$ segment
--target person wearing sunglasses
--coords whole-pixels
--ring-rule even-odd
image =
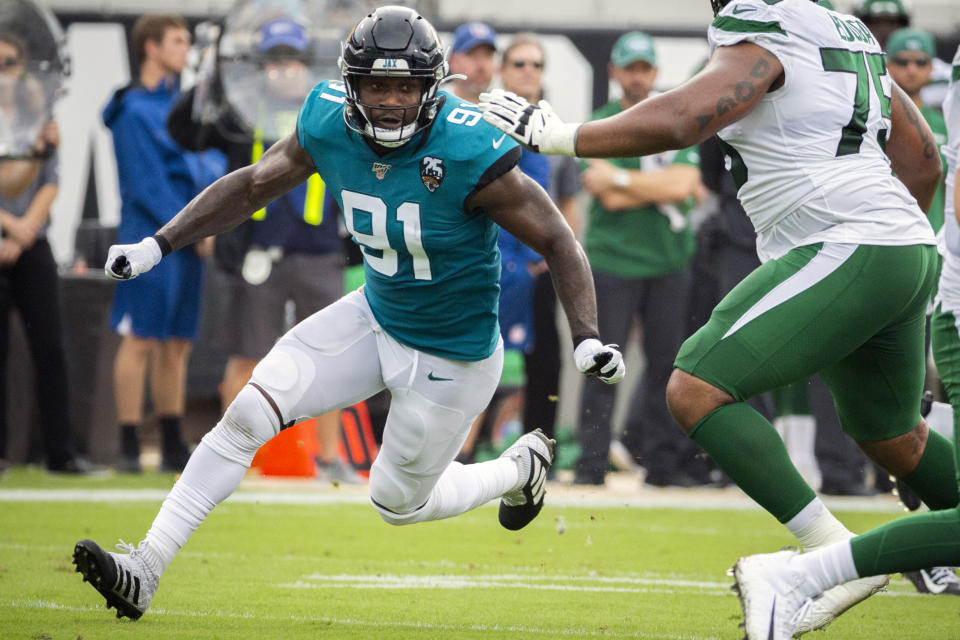
[[[492,440],[493,423],[512,410],[518,411],[522,425],[540,427],[551,439],[555,431],[561,364],[561,349],[556,320],[557,300],[545,261],[511,234],[501,229],[497,242],[502,256],[500,323],[508,362],[522,363],[523,385],[519,393],[502,398],[498,412],[484,412],[474,425],[461,453],[460,460],[471,460],[479,439]],[[580,191],[579,169],[575,159],[564,157],[549,157],[524,149],[518,167],[545,189],[575,234],[579,225],[579,207],[574,196]],[[503,50],[500,63],[500,79],[504,88],[534,101],[543,97],[543,73],[545,66],[545,49],[534,33],[519,33],[514,35]],[[508,393],[513,391],[505,374],[499,391]],[[518,409],[512,400],[520,400]],[[493,404],[500,400],[496,395]]]
[[[473,462],[480,448],[493,446],[498,424],[507,422],[514,413],[521,413],[522,425],[535,425],[553,438],[560,370],[559,347],[555,323],[556,307],[551,280],[543,258],[502,228],[497,241],[502,263],[500,283],[501,295],[498,317],[505,349],[505,373],[489,408],[476,419],[458,457],[461,462]],[[542,80],[545,55],[541,44],[532,33],[519,33],[512,38],[502,53],[500,68],[501,81],[504,88],[535,101],[542,97]],[[518,168],[546,190],[551,192],[551,165],[549,157],[523,149]],[[522,392],[510,380],[515,377],[524,378]],[[574,168],[574,179],[579,183],[579,170]],[[470,33],[468,24],[457,33]],[[479,41],[472,49],[477,50],[483,42]],[[541,290],[541,283],[546,283],[547,291]],[[485,33],[474,28],[475,34]]]
[[[901,28],[891,34],[887,43],[887,68],[892,78],[907,94],[916,105],[933,132],[936,145],[946,166],[942,150],[947,141],[947,130],[942,111],[939,107],[926,104],[921,91],[930,84],[933,73],[935,56],[935,38],[927,31],[911,28]],[[936,232],[943,223],[944,207],[944,187],[942,183],[938,189],[928,214],[932,226]]]
[[[897,30],[911,26],[912,17],[907,5],[901,0],[863,0],[854,6],[852,13],[864,23],[878,41],[882,48],[886,49],[891,36]],[[929,82],[924,86],[921,92],[923,103],[939,109],[945,98],[951,75],[951,64],[931,54],[930,65],[932,69]]]
[[[925,105],[920,91],[930,83],[935,55],[934,37],[928,31],[902,27],[892,33],[887,42],[887,68],[892,78],[917,106],[930,128],[944,167],[948,166],[944,151],[947,143],[947,127],[943,112],[938,108]],[[957,295],[954,279],[949,275],[940,280],[940,287],[948,289],[936,294],[936,307],[928,312],[934,357],[940,377],[944,379],[951,405],[957,402],[952,381],[957,378],[953,371],[951,349],[956,349],[954,305]],[[941,595],[960,595],[960,579],[951,567],[935,567],[903,573],[920,592]],[[945,222],[945,183],[948,172],[944,172],[944,179],[938,188],[927,214],[934,231],[939,231]],[[949,245],[954,246],[952,231],[944,231]],[[904,488],[898,485],[898,490],[902,493]]]
[[[947,130],[942,111],[939,107],[925,105],[921,92],[930,82],[933,70],[933,61],[935,57],[935,42],[932,34],[923,30],[911,28],[901,28],[891,34],[887,43],[887,69],[893,79],[907,94],[916,105],[933,132],[934,140],[945,166],[946,162],[942,150],[947,141]],[[944,188],[941,182],[927,215],[935,231],[938,231],[943,223],[944,205]]]

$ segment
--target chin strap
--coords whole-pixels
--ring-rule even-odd
[[[463,74],[449,74],[440,79],[438,83],[438,88],[443,85],[454,80],[468,80],[467,76]]]

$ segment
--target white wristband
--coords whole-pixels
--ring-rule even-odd
[[[149,252],[152,259],[152,266],[154,266],[160,262],[163,256],[162,251],[158,243],[154,237],[150,236],[142,240],[141,243],[145,249]]]
[[[540,146],[541,153],[549,155],[559,155],[576,156],[575,144],[577,132],[582,123],[562,123],[544,130],[544,139]]]

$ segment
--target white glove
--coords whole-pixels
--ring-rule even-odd
[[[108,277],[119,280],[129,280],[152,269],[162,259],[162,251],[156,240],[152,237],[148,237],[136,244],[112,245],[109,250],[104,270]]]
[[[625,374],[625,367],[622,356],[615,344],[603,345],[597,338],[589,338],[580,342],[574,350],[574,357],[578,370],[582,373],[589,376],[595,376],[607,384],[614,384],[620,382]]]
[[[536,106],[514,93],[497,89],[491,92],[481,94],[479,98],[479,108],[487,122],[511,136],[526,148],[542,154],[576,156],[575,146],[576,136],[580,123],[564,123],[554,111],[550,104],[543,99]]]

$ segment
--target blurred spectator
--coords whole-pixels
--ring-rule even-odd
[[[460,98],[474,103],[478,102],[479,94],[489,88],[495,73],[496,34],[492,28],[481,22],[470,22],[460,26],[455,30],[454,39],[449,58],[449,69],[451,74],[461,74],[467,77],[453,80],[450,90]]]
[[[910,15],[901,0],[862,0],[854,9],[854,15],[863,21],[881,46],[885,48],[889,36],[897,29],[908,26],[910,22]]]
[[[338,206],[317,174],[304,183],[276,200],[239,227],[218,238],[213,264],[226,281],[229,300],[220,334],[229,356],[221,386],[221,400],[224,411],[251,377],[254,367],[287,328],[286,305],[292,302],[296,323],[343,296],[344,290],[344,259],[338,225]],[[308,36],[302,26],[286,17],[268,21],[262,28],[259,50],[265,82],[273,99],[271,110],[264,109],[263,117],[294,122],[303,100],[310,89],[308,72]],[[192,152],[215,147],[227,154],[229,172],[254,163],[274,141],[264,140],[259,128],[251,133],[228,105],[216,121],[206,124],[193,120],[196,89],[191,89],[179,97],[166,121],[173,140]],[[320,478],[356,484],[362,479],[339,459],[340,438],[339,411],[317,417],[317,432],[321,447],[318,463]]]
[[[110,326],[123,336],[114,365],[115,398],[121,439],[117,470],[141,472],[139,430],[143,420],[144,389],[149,366],[153,406],[161,425],[162,451],[161,471],[180,471],[190,455],[181,433],[181,419],[184,413],[186,365],[198,329],[199,309],[204,272],[203,258],[212,251],[212,238],[174,253],[158,267],[130,285],[116,288]],[[165,128],[167,115],[179,92],[179,73],[184,69],[191,38],[183,19],[173,15],[144,15],[135,22],[132,34],[132,52],[139,65],[139,74],[131,84],[118,90],[104,109],[103,120],[113,135],[122,203],[117,243],[131,243],[153,234],[223,170],[212,158],[186,152],[172,140]]]
[[[549,381],[531,381],[530,358],[535,347],[535,330],[534,289],[539,276],[544,274],[549,279],[544,260],[504,229],[499,229],[498,244],[501,255],[501,291],[498,319],[504,344],[506,363],[510,363],[511,352],[522,354],[526,384],[549,383]],[[482,91],[489,87],[492,75],[488,74],[496,65],[485,65],[487,53],[493,60],[495,35],[489,27],[480,23],[471,23],[456,29],[454,51],[459,46],[471,54],[464,59],[483,62],[466,66],[473,76],[468,78],[470,90]],[[461,450],[459,462],[473,462],[477,440],[494,440],[497,423],[510,418],[522,407],[526,419],[527,398],[525,393],[516,393],[514,389],[508,390],[514,394],[504,400],[501,388],[491,402],[491,409],[497,407],[492,421],[488,410],[478,416]],[[530,35],[522,34],[515,37],[503,54],[503,60],[516,70],[528,66],[534,74],[525,77],[527,88],[539,95],[544,59],[542,48]],[[550,163],[546,157],[523,148],[518,168],[547,190],[550,173]],[[541,428],[552,437],[552,419],[550,425],[540,416],[536,422],[524,423],[526,429]],[[556,346],[549,357],[559,358]],[[508,74],[504,81],[508,83],[515,77]],[[461,96],[466,99],[476,101],[476,96]]]
[[[541,259],[532,269],[533,281],[530,301],[532,310],[531,323],[532,342],[525,351],[524,361],[526,377],[523,416],[524,430],[540,428],[550,437],[554,437],[560,375],[560,348],[556,317],[557,302],[550,275]],[[546,63],[545,49],[539,39],[533,33],[522,33],[515,36],[503,51],[500,67],[501,82],[504,89],[515,93],[534,103],[543,98],[543,75]],[[520,167],[546,189],[576,234],[579,224],[579,208],[574,196],[580,190],[578,165],[573,158],[562,156],[547,157],[545,166],[541,158],[546,158],[524,149]],[[501,306],[512,303],[512,298],[503,298]],[[545,171],[542,181],[537,175]]]
[[[0,162],[0,304],[0,470],[6,468],[7,412],[7,365],[10,316],[14,307],[19,311],[27,337],[35,371],[35,387],[40,413],[47,470],[74,473],[88,471],[90,465],[77,457],[72,446],[71,421],[69,413],[67,371],[61,320],[57,266],[46,236],[50,208],[58,192],[58,160],[56,152],[59,136],[56,124],[50,121],[43,129],[34,147],[37,159],[13,159]],[[23,117],[45,117],[45,105],[27,105],[17,98],[26,79],[25,66],[28,54],[22,39],[12,34],[0,32],[0,110],[5,121],[11,122]],[[23,109],[36,109],[26,116],[18,112]]]
[[[688,289],[690,285],[690,265],[696,242],[685,215],[701,190],[698,153],[694,148],[647,157],[612,160],[590,160],[582,181],[592,197],[584,243],[594,273],[600,334],[613,343],[627,344],[635,318],[641,322],[645,370],[636,387],[621,442],[646,471],[647,484],[689,486],[705,483],[708,479],[692,475],[696,446],[677,429],[666,407],[665,389],[679,345],[685,336]],[[610,454],[612,413],[616,389],[587,379],[582,394],[578,436],[583,451],[576,467],[575,484],[603,484]],[[611,116],[649,97],[657,75],[657,58],[652,38],[643,32],[630,32],[619,38],[612,49],[609,72],[624,94],[593,113],[595,119]]]
[[[943,151],[947,143],[947,126],[940,107],[942,100],[932,107],[924,99],[934,73],[935,53],[935,42],[931,33],[922,30],[903,27],[894,31],[889,36],[886,44],[887,52],[887,70],[892,79],[904,90],[917,107],[933,133],[935,144],[940,154],[942,165],[946,168],[947,162]],[[945,171],[927,213],[928,219],[935,232],[940,232],[944,222],[945,187],[946,175]],[[924,382],[925,388],[939,391],[941,387],[937,370],[932,364],[932,358],[928,358],[928,365]],[[934,291],[927,312],[926,339],[925,346],[929,355],[931,336],[931,318],[933,314],[936,291]],[[891,489],[887,473],[876,466],[881,489]]]
[[[887,52],[888,56],[892,55],[888,48],[888,41],[894,31],[910,26],[911,15],[902,0],[863,0],[854,8],[854,15],[862,20],[880,44]],[[948,62],[935,58],[935,52],[931,54],[931,71],[926,84],[921,90],[921,96],[924,104],[935,107],[939,109],[946,96],[947,88],[951,75],[951,66]]]
[[[49,117],[50,106],[47,102],[42,85],[35,75],[27,70],[27,42],[16,33],[12,25],[0,31],[0,40],[3,44],[4,55],[0,55],[0,135],[0,155],[20,156],[29,151],[34,144],[39,131]]]
[[[935,39],[928,31],[903,27],[892,32],[887,41],[887,70],[891,77],[910,98],[918,108],[931,130],[944,168],[948,166],[944,151],[948,141],[946,121],[940,107],[943,101],[939,96],[939,91],[929,92],[932,87],[931,79],[938,74],[938,64],[949,66],[936,58]],[[947,174],[945,169],[943,177],[927,213],[934,231],[940,233],[944,224],[945,194]],[[939,372],[928,363],[925,382],[926,389],[941,389]],[[927,312],[926,349],[930,354],[931,332],[931,320],[934,313],[934,303],[933,298]],[[881,488],[886,488],[883,483],[889,476],[877,466]],[[949,73],[939,73],[939,77],[949,79]],[[937,100],[935,106],[928,102],[931,98]],[[946,95],[946,82],[943,82],[943,95]],[[902,491],[910,491],[909,487],[900,487]],[[931,298],[938,296],[936,290]],[[904,483],[897,481],[898,487]]]
[[[946,166],[946,159],[943,154],[943,148],[947,142],[947,129],[943,114],[939,107],[925,106],[921,96],[921,90],[929,84],[933,69],[933,61],[935,57],[935,40],[929,32],[917,29],[903,28],[893,32],[887,42],[887,70],[893,80],[905,91],[921,112],[934,134],[935,142],[940,153],[943,166]],[[928,217],[935,231],[939,231],[943,223],[944,207],[944,185],[942,181],[928,212]]]
[[[10,148],[16,148],[15,140],[32,129],[28,126],[20,126],[26,123],[41,121],[45,118],[48,110],[44,102],[42,93],[26,70],[26,42],[12,31],[4,30],[0,32],[0,127],[10,140]],[[0,164],[0,196],[11,199],[19,197],[31,184],[45,163],[30,160],[9,160]],[[42,152],[47,143],[42,134],[34,148],[34,152]]]

